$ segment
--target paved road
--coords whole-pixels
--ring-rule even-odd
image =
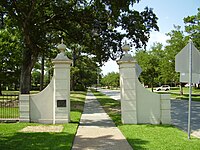
[[[177,126],[183,130],[187,132],[188,116],[188,101],[184,100],[171,100],[171,112],[172,124],[176,126]],[[192,110],[191,117],[191,130],[193,135],[200,137],[200,102],[196,102],[192,101],[192,105],[191,105]],[[120,91],[118,90],[114,90],[114,91],[106,89],[99,89],[99,91],[109,96],[114,99],[119,100],[120,100]]]
[[[100,88],[97,90],[104,94],[112,98],[112,99],[119,100],[120,100],[120,91],[118,90],[114,90],[104,89],[100,89]]]
[[[188,101],[184,100],[171,100],[171,110],[172,124],[173,124],[177,126],[187,132],[188,122]],[[196,102],[192,101],[191,108],[191,133],[195,136],[196,136],[200,137],[200,102]]]

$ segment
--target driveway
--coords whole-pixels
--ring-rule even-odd
[[[188,116],[188,101],[186,100],[171,100],[171,112],[172,124],[180,128],[186,132],[187,132]],[[191,110],[191,133],[196,136],[200,137],[200,102],[196,102],[192,101]],[[106,95],[111,97],[111,98],[116,100],[120,100],[120,92],[121,91],[117,90],[99,89],[99,91]]]

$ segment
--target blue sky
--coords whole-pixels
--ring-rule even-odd
[[[188,16],[195,15],[196,15],[198,11],[197,10],[200,6],[200,0],[141,0],[140,3],[134,5],[133,7],[135,10],[142,11],[147,6],[151,8],[153,8],[154,13],[157,15],[158,19],[158,25],[161,31],[157,32],[152,32],[151,35],[150,39],[148,43],[148,47],[149,47],[155,42],[159,42],[164,44],[165,45],[168,38],[165,34],[169,32],[173,29],[174,29],[173,25],[179,25],[181,26],[181,30],[184,30],[184,25],[183,18]],[[118,72],[118,66],[115,61],[108,61],[102,68],[102,72],[105,76],[108,72]]]

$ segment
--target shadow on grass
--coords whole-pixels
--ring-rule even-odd
[[[2,150],[13,150],[11,149],[19,150],[46,149],[53,149],[66,150],[70,150],[72,145],[71,146],[72,141],[73,143],[74,135],[70,134],[65,133],[67,132],[57,133],[27,133],[17,132],[13,134],[15,135],[10,136],[6,136],[0,135],[0,146]]]
[[[145,140],[139,139],[133,139],[127,138],[127,140],[131,146],[132,146],[134,150],[147,150],[147,148],[145,148],[145,145],[149,143],[150,142]]]
[[[86,95],[86,92],[80,91],[71,91],[70,98],[70,110],[71,108],[70,112],[71,120],[70,122],[72,123],[76,123],[80,124],[79,123],[81,116],[82,113],[84,108],[85,99]]]
[[[71,91],[70,97],[70,101],[71,111],[78,111],[82,113],[83,112],[84,104],[86,93],[87,92],[77,91]]]
[[[164,124],[165,125],[160,124],[156,125],[152,124],[136,124],[139,125],[143,125],[149,128],[175,128],[175,126],[174,125],[170,125]]]

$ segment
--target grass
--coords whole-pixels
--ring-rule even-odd
[[[160,92],[161,91],[157,92],[155,90],[155,93],[162,94],[170,94],[172,99],[188,100],[189,98],[189,88],[183,87],[183,95],[180,95],[180,88],[178,87],[172,87],[170,91],[166,91]],[[200,89],[194,88],[193,86],[192,91],[192,101],[199,101],[200,103]]]
[[[148,149],[149,150],[175,150],[173,149],[180,150],[186,150],[190,149],[192,150],[196,150],[200,149],[200,139],[199,139],[192,137],[190,141],[187,138],[187,133],[171,125],[143,125],[145,124],[137,125],[123,125],[121,122],[121,115],[119,110],[117,111],[116,109],[120,109],[120,104],[119,102],[108,97],[100,93],[93,91],[94,94],[97,98],[105,110],[115,123],[118,128],[119,128],[126,138],[132,147],[136,150]]]
[[[116,125],[118,125],[122,124],[121,119],[121,113],[120,106],[120,102],[112,99],[105,95],[99,92],[97,92],[93,90],[92,91],[93,93],[100,103],[101,105],[109,116],[110,116]]]
[[[17,107],[12,107],[8,108],[0,108],[0,118],[19,118],[19,108]]]
[[[12,149],[19,150],[26,150],[39,149],[37,150],[50,149],[69,150],[71,149],[72,144],[74,137],[74,133],[76,133],[76,130],[78,125],[76,124],[65,124],[64,127],[63,131],[59,133],[47,133],[49,132],[41,133],[26,133],[20,132],[18,131],[29,125],[38,125],[40,124],[24,123],[17,123],[7,124],[3,123],[1,124],[0,125],[0,145],[1,149],[12,150]]]
[[[59,133],[51,133],[47,132],[41,133],[28,133],[18,132],[22,129],[27,126],[35,126],[40,125],[42,124],[30,123],[0,123],[0,149],[11,150],[13,149],[18,150],[41,150],[49,149],[70,150],[71,148],[73,143],[74,137],[75,136],[83,108],[86,92],[72,92],[70,96],[71,106],[71,122],[63,125],[64,127],[63,131]]]
[[[81,115],[83,111],[85,98],[86,96],[86,92],[82,92],[78,91],[80,92],[71,92],[70,97],[70,101],[71,109],[70,114],[71,118],[71,122],[78,123],[79,123],[81,116]]]
[[[135,150],[147,149],[152,150],[196,150],[200,149],[200,139],[194,138],[192,137],[191,141],[187,139],[187,134],[179,129],[169,125],[121,125],[117,128],[119,128],[127,139],[128,141],[134,149]]]
[[[2,91],[2,94],[5,95],[19,95],[19,91]],[[30,94],[36,94],[40,92],[41,91],[30,91]]]

